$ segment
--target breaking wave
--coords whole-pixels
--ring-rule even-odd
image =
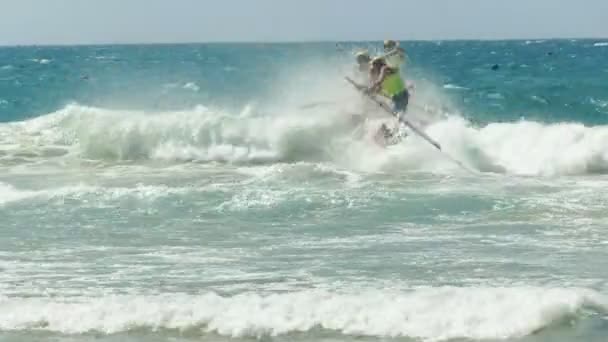
[[[0,298],[0,329],[7,331],[38,329],[67,334],[78,334],[92,332],[111,334],[144,328],[154,330],[164,329],[217,334],[230,337],[258,337],[310,332],[321,329],[345,335],[380,337],[407,337],[438,341],[460,338],[481,339],[502,339],[522,337],[575,318],[600,314],[608,309],[607,299],[592,290],[551,288],[516,287],[512,288],[432,288],[416,290],[408,293],[399,292],[373,291],[341,294],[318,290],[268,295],[249,293],[226,297],[213,293],[200,295],[170,294],[155,296],[120,296],[97,298],[64,299],[36,298]]]
[[[185,111],[157,113],[113,110],[71,105],[62,110],[31,120],[0,125],[0,163],[16,163],[42,159],[71,157],[93,160],[116,161],[143,161],[148,160],[246,163],[245,164],[305,161],[316,162],[335,162],[350,168],[376,171],[381,170],[413,170],[435,171],[455,166],[419,137],[412,135],[403,143],[384,150],[373,142],[371,136],[377,127],[378,120],[363,125],[365,133],[357,132],[358,116],[326,108],[273,115],[256,115],[250,107],[237,114],[211,110],[201,106]],[[493,123],[477,128],[459,116],[450,116],[430,122],[426,128],[428,134],[443,145],[443,150],[478,171],[531,175],[557,175],[608,173],[608,153],[604,148],[608,143],[608,126],[596,126],[590,127],[575,123],[546,124],[528,121],[509,123]]]

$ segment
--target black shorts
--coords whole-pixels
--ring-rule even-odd
[[[407,89],[406,89],[400,93],[395,95],[392,97],[393,107],[394,110],[400,112],[405,112],[407,108],[409,101],[409,97],[410,95]]]

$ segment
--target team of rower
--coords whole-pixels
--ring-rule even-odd
[[[406,112],[410,95],[409,91],[401,75],[401,67],[405,60],[405,54],[403,49],[399,47],[398,43],[392,40],[388,40],[384,42],[384,54],[373,58],[365,51],[356,54],[357,68],[364,84],[359,86],[362,90],[369,94],[382,96],[390,100],[392,104],[392,109],[400,116]],[[386,124],[382,124],[378,133],[386,141],[392,140],[396,132],[396,129],[390,130]]]

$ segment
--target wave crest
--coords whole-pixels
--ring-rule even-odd
[[[92,299],[67,300],[34,298],[0,299],[0,329],[13,331],[36,328],[68,334],[99,332],[110,334],[124,332],[137,328],[190,330],[200,329],[202,333],[214,333],[231,337],[247,337],[274,336],[300,332],[311,332],[319,328],[347,335],[381,337],[407,337],[438,341],[459,338],[484,339],[501,339],[522,337],[579,314],[583,309],[604,312],[608,309],[606,299],[591,290],[530,288],[431,288],[405,293],[392,293],[377,291],[349,294],[340,294],[323,291],[306,291],[293,293],[264,295],[252,293],[223,297],[213,293],[202,295],[123,296]]]
[[[337,134],[344,131],[344,120],[333,120],[328,116],[265,116],[235,115],[214,111],[201,106],[189,111],[151,113],[132,111],[120,111],[71,105],[58,112],[24,122],[0,125],[0,138],[5,147],[5,155],[19,156],[25,154],[32,157],[44,157],[41,151],[50,146],[70,149],[71,153],[86,159],[117,160],[144,160],[149,159],[187,161],[194,160],[203,161],[256,162],[326,159],[327,148]]]
[[[58,112],[27,121],[0,125],[0,163],[17,163],[45,158],[65,157],[109,161],[138,161],[155,160],[179,162],[190,161],[243,163],[247,164],[285,162],[334,162],[347,168],[366,171],[419,170],[434,172],[447,169],[452,170],[455,165],[413,134],[403,143],[385,150],[374,144],[370,136],[379,122],[377,118],[365,124],[363,136],[356,136],[356,123],[349,114],[329,109],[282,113],[275,115],[253,115],[250,108],[237,115],[213,110],[200,106],[188,111],[156,113],[111,110],[71,105]],[[538,122],[494,123],[481,127],[474,127],[459,115],[429,122],[427,133],[441,144],[447,153],[479,171],[531,175],[562,175],[608,173],[608,153],[604,148],[608,143],[608,126],[589,127],[574,123],[543,124]]]

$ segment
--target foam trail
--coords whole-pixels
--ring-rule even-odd
[[[35,328],[68,334],[77,334],[94,331],[109,334],[124,332],[137,328],[190,330],[199,328],[203,332],[214,332],[224,336],[239,337],[277,336],[297,332],[310,332],[318,327],[347,335],[381,337],[408,337],[436,341],[460,338],[481,339],[502,339],[522,337],[576,315],[581,315],[583,309],[604,312],[608,309],[606,299],[594,291],[579,289],[517,288],[432,288],[406,293],[390,293],[377,291],[349,294],[339,294],[323,291],[308,291],[284,294],[262,295],[251,293],[225,298],[213,293],[197,296],[176,294],[159,296],[129,296],[71,300],[36,298],[0,298],[0,329],[17,331]]]
[[[184,194],[197,191],[204,191],[204,189],[188,188],[172,188],[162,185],[138,185],[134,187],[109,187],[88,185],[84,184],[39,190],[29,190],[19,189],[11,185],[0,182],[0,207],[7,204],[35,199],[47,200],[59,198],[81,199],[88,197],[93,197],[96,201],[103,202],[110,202],[117,201],[124,198],[134,198],[140,200],[144,200],[153,201],[167,196]]]

